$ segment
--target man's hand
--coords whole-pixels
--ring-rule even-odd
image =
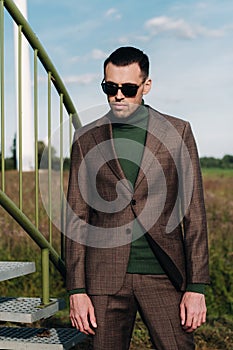
[[[185,292],[182,299],[180,306],[180,312],[181,324],[186,332],[191,332],[202,325],[202,324],[206,322],[206,312],[207,312],[205,300],[205,296],[202,294],[194,292]]]
[[[95,334],[94,330],[90,327],[97,328],[96,319],[95,317],[94,308],[90,299],[87,294],[75,294],[70,296],[70,316],[71,322],[73,327],[75,327],[85,334],[90,334],[94,335]]]

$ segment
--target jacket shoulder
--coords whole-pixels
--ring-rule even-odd
[[[105,115],[101,117],[79,128],[75,130],[74,135],[74,140],[80,139],[83,136],[88,137],[88,136],[94,129],[100,125],[103,125],[108,123],[109,122],[107,116],[108,115]]]
[[[181,128],[181,129],[185,127],[185,126],[190,123],[188,121],[183,119],[183,118],[176,117],[159,111],[152,108],[153,107],[148,106],[150,115],[153,117],[163,119],[169,122],[174,126],[179,129]]]

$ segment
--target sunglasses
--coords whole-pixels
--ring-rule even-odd
[[[117,95],[118,90],[120,89],[122,93],[125,97],[135,97],[137,93],[138,89],[144,82],[142,84],[138,85],[131,83],[125,83],[120,86],[118,84],[111,82],[104,82],[104,79],[101,84],[103,91],[103,92],[109,96],[113,96]]]

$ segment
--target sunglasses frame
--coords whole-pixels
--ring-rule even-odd
[[[104,93],[109,96],[113,96],[117,95],[119,88],[124,96],[129,98],[131,97],[135,97],[137,93],[139,88],[144,82],[143,82],[139,85],[131,83],[127,83],[119,84],[122,86],[118,86],[120,85],[113,82],[107,82],[103,79],[101,83],[101,87],[102,87]],[[115,87],[115,93],[109,93],[106,91],[106,87],[108,83],[114,90]],[[123,91],[126,89],[127,90],[128,87],[131,88],[135,89],[133,94],[129,93],[126,92],[128,91]]]

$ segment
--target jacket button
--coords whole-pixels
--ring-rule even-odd
[[[126,231],[127,234],[130,234],[131,233],[131,229],[129,228],[127,228]]]
[[[133,206],[136,205],[136,201],[137,200],[133,199],[132,198],[131,203]]]

